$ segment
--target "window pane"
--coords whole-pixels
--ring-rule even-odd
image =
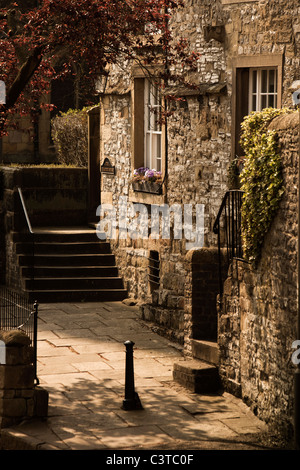
[[[257,91],[257,72],[255,69],[252,73],[252,93],[256,93]]]
[[[269,95],[269,101],[268,106],[274,108],[274,95]]]
[[[153,85],[152,86],[152,90],[153,100],[153,104],[156,105],[159,103],[159,94],[157,86]]]
[[[161,135],[159,134],[157,134],[157,145],[156,154],[156,158],[160,160],[161,158]],[[159,170],[158,168],[155,169]]]
[[[145,163],[145,167],[150,168],[151,166],[150,156],[151,154],[151,146],[150,148],[151,143],[150,139],[150,135],[151,134],[147,133],[146,138],[146,148]]]
[[[252,110],[255,111],[257,110],[257,99],[256,95],[253,95],[252,98]]]
[[[274,70],[270,70],[269,73],[269,93],[274,93],[275,91],[275,72]]]
[[[146,120],[145,125],[146,129],[145,142],[145,153],[144,162],[145,166],[151,169],[155,169],[161,172],[161,125],[160,121],[161,107],[161,99],[159,87],[147,80],[145,82],[146,89],[145,92],[145,118]]]
[[[156,166],[156,161],[161,158],[161,135],[159,134],[153,134],[152,137],[152,150],[153,148],[152,155],[152,167],[153,169],[157,169]]]
[[[267,107],[267,95],[262,95],[261,98],[261,110]]]
[[[261,91],[262,93],[266,93],[267,91],[267,85],[268,71],[266,70],[262,70],[261,75]]]
[[[151,112],[149,106],[147,106],[146,114],[147,116],[147,120],[146,125],[147,130],[150,130],[151,128]]]

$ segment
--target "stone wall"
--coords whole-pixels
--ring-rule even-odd
[[[30,339],[26,334],[19,330],[14,330],[8,331],[0,330],[0,351],[1,355],[0,368],[0,427],[7,427],[20,422],[26,418],[41,417],[46,417],[48,412],[48,395],[47,391],[34,385],[35,374],[33,363],[33,352]]]
[[[14,244],[14,232],[19,231],[27,232],[28,230],[17,187],[21,188],[32,227],[55,226],[78,226],[87,224],[87,186],[88,182],[86,169],[41,167],[1,167],[1,185],[0,214],[1,222],[0,238],[2,242],[0,248],[0,282],[14,288],[20,288],[21,277],[19,272],[18,259]]]
[[[117,206],[120,196],[127,198],[129,203],[142,203],[149,207],[153,204],[193,204],[204,204],[204,248],[217,246],[217,237],[213,234],[212,227],[225,192],[228,188],[228,167],[235,155],[232,144],[235,137],[235,104],[240,98],[235,96],[235,65],[240,58],[254,57],[259,59],[257,64],[264,66],[265,57],[280,57],[279,74],[282,82],[279,88],[279,96],[282,88],[281,105],[289,107],[292,103],[289,88],[293,81],[299,78],[299,62],[300,31],[299,8],[294,0],[286,0],[282,3],[260,0],[247,2],[216,0],[185,0],[183,9],[178,8],[170,23],[175,38],[188,37],[192,49],[201,54],[197,72],[189,78],[200,87],[196,93],[176,89],[176,94],[184,100],[170,104],[172,113],[167,122],[168,144],[167,160],[168,174],[162,195],[143,194],[132,191],[131,178],[135,167],[134,154],[134,123],[136,108],[134,104],[134,71],[128,62],[121,70],[116,66],[112,67],[106,92],[101,109],[101,164],[107,157],[115,167],[115,175],[101,175],[101,202]],[[189,294],[192,290],[192,283],[187,287],[187,280],[193,283],[186,260],[188,253],[185,240],[173,240],[171,231],[171,240],[136,239],[112,239],[112,246],[130,297],[145,305],[143,309],[144,317],[156,322],[162,331],[181,342],[188,341],[186,331],[202,337],[207,333],[196,327],[192,331],[186,325],[191,320]],[[152,249],[158,253],[160,261],[160,283],[155,290],[149,283],[149,257]],[[194,316],[193,321],[200,323]],[[246,59],[245,66],[250,66]]]
[[[38,127],[37,131],[34,131],[34,127],[30,119],[26,117],[20,118],[17,124],[17,129],[9,132],[8,135],[2,138],[0,153],[0,157],[1,161],[7,164],[12,163],[35,163],[38,161],[41,163],[48,163],[55,162],[56,158],[53,146],[51,145],[50,124],[50,112],[42,109],[38,121]]]
[[[240,261],[234,261],[229,270],[229,276],[224,285],[224,291],[219,321],[220,373],[226,389],[235,394],[242,397],[257,415],[269,424],[288,433],[292,426],[293,414],[293,376],[295,367],[291,360],[293,351],[292,344],[296,339],[297,299],[297,236],[298,232],[297,213],[298,163],[299,155],[299,117],[298,112],[275,119],[270,127],[278,132],[283,162],[283,172],[285,192],[280,204],[280,208],[264,241],[261,258],[257,268]]]

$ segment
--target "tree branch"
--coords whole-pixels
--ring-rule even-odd
[[[29,56],[20,69],[15,79],[7,93],[5,111],[13,107],[21,94],[31,79],[33,75],[39,66],[42,60],[42,55],[43,47],[39,46],[34,49],[33,53]]]

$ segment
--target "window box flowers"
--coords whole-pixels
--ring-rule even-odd
[[[141,167],[134,170],[132,182],[132,186],[134,191],[141,192],[145,192],[155,194],[162,194],[162,173],[154,169],[150,169],[146,167]]]

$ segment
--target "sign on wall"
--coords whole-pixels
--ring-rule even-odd
[[[101,173],[103,173],[111,175],[115,175],[115,166],[113,166],[108,158],[105,158],[105,159],[102,165],[101,166]]]

